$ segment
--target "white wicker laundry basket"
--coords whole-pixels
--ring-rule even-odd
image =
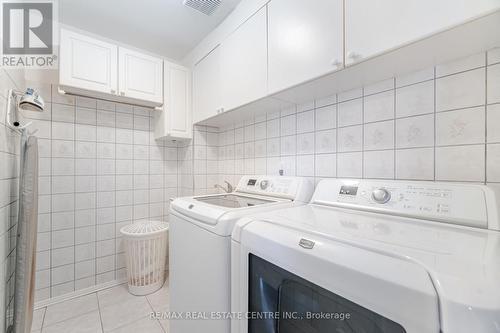
[[[126,260],[129,292],[135,295],[144,295],[149,294],[161,288],[165,280],[165,272],[167,256],[168,243],[168,223],[159,221],[141,221],[122,227],[120,230],[124,237],[124,241]]]

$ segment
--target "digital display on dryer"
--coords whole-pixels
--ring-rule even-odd
[[[356,196],[358,188],[359,187],[353,186],[341,186],[341,188],[339,194],[345,195],[349,195]]]
[[[258,180],[254,179],[249,179],[247,183],[247,186],[254,186],[256,185],[256,181]]]

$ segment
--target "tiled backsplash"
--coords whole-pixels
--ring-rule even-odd
[[[219,137],[218,166],[219,180],[226,179],[237,182],[240,176],[246,174],[277,174],[280,169],[284,169],[284,174],[311,177],[317,180],[324,177],[397,179],[484,182],[500,182],[500,48],[491,51],[403,76],[398,77],[288,109],[273,113],[220,130]],[[212,187],[206,184],[215,170],[207,168],[206,180],[195,170],[195,188],[199,191]],[[202,126],[195,137],[195,151],[201,151],[204,146],[210,147]]]
[[[28,84],[37,88],[48,103],[45,113],[27,113],[33,122],[31,129],[37,129],[40,149],[39,216],[36,288],[38,301],[125,277],[124,254],[119,230],[123,226],[139,219],[167,219],[169,198],[177,196],[177,148],[175,144],[154,141],[152,129],[152,114],[150,109],[88,98],[58,95],[55,86]]]
[[[225,185],[220,176],[219,170],[221,170],[219,155],[219,137],[218,128],[202,126],[196,126],[193,132],[193,139],[194,143],[193,154],[193,185],[195,194],[206,193],[217,193],[219,190],[214,187],[215,184]]]

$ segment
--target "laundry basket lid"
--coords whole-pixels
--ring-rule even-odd
[[[125,226],[120,229],[120,231],[123,235],[133,237],[157,234],[157,233],[166,232],[169,226],[168,222],[143,220],[144,221],[139,221]]]

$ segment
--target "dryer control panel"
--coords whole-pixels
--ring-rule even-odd
[[[485,228],[499,229],[498,224],[496,190],[488,186],[471,184],[458,184],[452,183],[379,180],[353,180],[325,179],[319,183],[313,196],[312,203],[325,205],[342,207],[429,220]]]
[[[240,180],[236,189],[236,192],[241,192],[266,196],[280,197],[281,198],[308,202],[312,194],[313,186],[310,180],[304,178],[298,177],[270,176],[243,176]]]

